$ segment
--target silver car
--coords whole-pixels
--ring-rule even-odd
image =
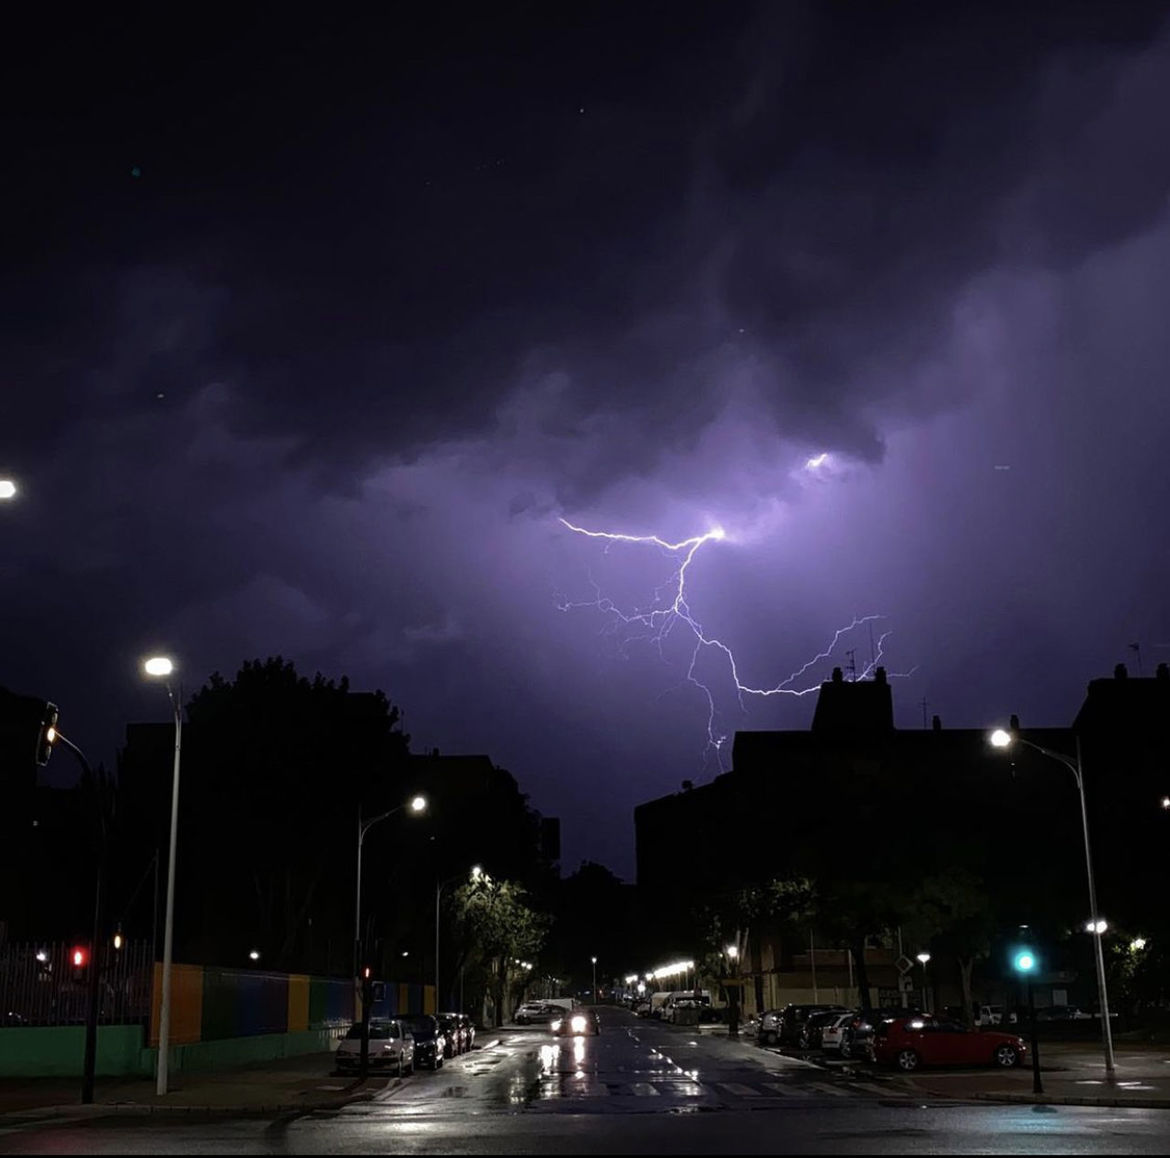
[[[379,1069],[388,1069],[401,1076],[413,1073],[415,1049],[412,1035],[395,1019],[371,1019],[369,1026],[368,1062],[370,1070]],[[336,1056],[336,1066],[339,1071],[355,1071],[360,1069],[361,1041],[362,1031],[359,1023],[353,1025],[339,1044]]]

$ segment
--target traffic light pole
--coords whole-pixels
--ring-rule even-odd
[[[1030,1042],[1033,1079],[1033,1093],[1038,1094],[1043,1094],[1043,1088],[1041,1078],[1036,1015],[1034,1000],[1034,987],[1030,976],[1027,982],[1028,1005],[1030,1026]]]
[[[83,1061],[82,1104],[93,1104],[96,1066],[97,1027],[100,1001],[100,974],[104,956],[103,949],[102,924],[103,874],[107,841],[104,801],[100,798],[100,787],[85,756],[77,746],[57,730],[55,738],[76,756],[95,792],[99,824],[99,846],[97,856],[93,930],[89,964],[88,996]]]

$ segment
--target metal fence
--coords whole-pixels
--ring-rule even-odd
[[[89,945],[81,948],[86,957],[81,965],[75,964],[74,955],[79,947],[72,944],[7,943],[0,947],[0,1026],[46,1026],[84,1024],[89,1002],[89,970],[95,966],[88,959]],[[123,942],[120,948],[107,946],[102,963],[99,991],[100,999],[98,1021],[104,1024],[149,1024],[152,997],[153,951],[150,940]]]

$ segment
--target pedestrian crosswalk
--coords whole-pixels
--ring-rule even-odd
[[[682,1080],[676,1078],[625,1082],[601,1080],[591,1075],[553,1075],[542,1079],[536,1100],[556,1099],[623,1098],[703,1098],[768,1101],[778,1099],[805,1099],[858,1096],[860,1091],[829,1083],[812,1081],[790,1082],[750,1082]]]

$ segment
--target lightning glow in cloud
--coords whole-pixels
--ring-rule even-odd
[[[722,753],[728,736],[716,727],[717,710],[713,691],[696,675],[697,664],[705,649],[715,649],[725,657],[741,709],[746,710],[744,696],[768,697],[782,695],[802,697],[819,688],[820,681],[804,685],[796,683],[813,666],[831,657],[843,637],[860,626],[882,620],[883,616],[875,614],[854,617],[850,624],[837,629],[827,647],[785,678],[770,686],[754,686],[743,681],[732,649],[715,636],[708,635],[690,610],[686,595],[688,571],[699,550],[708,542],[725,540],[727,533],[720,527],[673,543],[656,535],[638,535],[585,529],[560,517],[559,522],[574,534],[607,541],[607,548],[614,543],[651,545],[658,548],[677,560],[677,567],[656,593],[655,606],[647,611],[624,611],[602,593],[594,582],[595,599],[587,601],[558,603],[563,612],[582,607],[595,608],[613,617],[615,623],[629,627],[646,629],[645,635],[660,647],[668,635],[681,624],[693,634],[694,642],[686,674],[687,681],[702,692],[708,705],[707,734],[709,749],[715,752],[721,771],[725,767]],[[855,677],[862,680],[871,675],[883,658],[883,644],[891,632],[885,630],[875,641],[872,659]]]

